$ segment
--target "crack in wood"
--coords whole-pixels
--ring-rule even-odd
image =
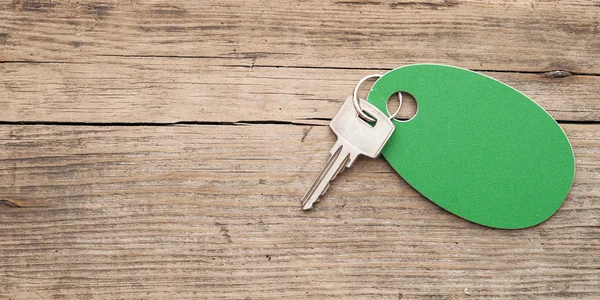
[[[308,127],[310,128],[304,130],[303,135],[301,139],[301,142],[304,142],[309,133],[313,128],[313,126]]]
[[[38,126],[88,126],[92,127],[96,126],[109,127],[137,127],[160,126],[194,125],[205,126],[236,126],[259,125],[282,125],[305,126],[327,126],[323,124],[288,121],[272,120],[241,120],[236,122],[222,121],[188,121],[166,122],[84,122],[66,122],[44,121],[0,121],[0,125]],[[317,120],[321,118],[313,118]]]
[[[592,120],[585,121],[573,120],[557,120],[555,121],[559,124],[567,124],[586,125],[600,125],[600,121]]]
[[[94,127],[161,127],[185,125],[200,126],[238,126],[261,125],[281,125],[304,126],[308,126],[310,129],[305,131],[301,141],[304,141],[309,131],[314,127],[324,127],[328,124],[272,120],[241,120],[243,121],[231,122],[205,121],[184,121],[163,123],[159,122],[155,123],[147,122],[109,122],[105,123],[101,122],[72,122],[34,121],[20,122],[4,121],[0,121],[0,126],[4,125],[31,126],[71,126]],[[556,120],[557,123],[562,124],[599,125],[600,125],[600,120]],[[303,120],[311,120],[329,122],[332,118],[306,118]]]
[[[555,71],[551,71],[543,73],[542,76],[549,78],[564,78],[569,77],[575,75],[571,72],[562,70],[553,70]]]
[[[216,222],[215,225],[220,226],[220,231],[222,235],[228,243],[232,243],[233,242],[231,237],[229,233],[229,229],[227,228],[226,224],[221,224],[223,223]]]
[[[229,67],[250,68],[276,68],[299,69],[343,70],[388,71],[392,69],[379,67],[346,67],[326,66],[278,65],[256,64],[256,59],[262,57],[260,53],[250,53],[246,56],[241,57],[253,60],[249,65],[228,65]],[[490,69],[475,69],[468,69],[477,72],[528,74],[536,74],[541,75],[547,78],[563,78],[573,76],[600,76],[600,73],[582,72],[563,70],[549,70],[536,71],[514,70]],[[179,55],[117,55],[108,54],[104,55],[96,55],[99,57],[111,57],[134,58],[161,58],[184,59],[229,59],[229,56],[201,56],[189,55],[185,56]],[[0,64],[20,63],[41,64],[92,64],[91,62],[47,61],[21,60],[0,60]]]
[[[93,64],[89,62],[77,62],[57,61],[43,61],[23,60],[0,60],[0,64],[74,64],[72,65],[81,64]]]
[[[4,199],[0,199],[0,205],[12,208],[21,208],[21,206],[14,202],[9,200]]]

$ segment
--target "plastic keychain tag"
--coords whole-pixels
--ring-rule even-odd
[[[412,119],[406,122],[394,120],[396,129],[381,153],[394,169],[414,188],[431,201],[450,212],[469,221],[496,228],[515,229],[537,225],[550,217],[558,210],[568,193],[574,178],[575,163],[572,148],[564,132],[550,115],[532,100],[513,88],[492,78],[466,69],[436,64],[418,64],[398,68],[385,74],[375,82],[368,96],[368,101],[385,113],[388,98],[396,92],[407,92],[414,96],[418,105],[418,111]]]

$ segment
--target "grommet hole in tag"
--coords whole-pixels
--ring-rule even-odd
[[[416,115],[418,111],[418,105],[417,101],[414,96],[409,93],[405,92],[400,92],[392,94],[388,99],[386,106],[388,115],[394,115],[393,119],[400,122],[407,122],[413,119]],[[400,101],[399,93],[401,94],[402,102],[401,104]],[[401,106],[398,112],[399,105]]]

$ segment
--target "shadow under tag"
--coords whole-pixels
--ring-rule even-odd
[[[394,121],[396,129],[381,153],[394,169],[414,188],[431,201],[450,212],[469,221],[496,228],[515,229],[533,226],[545,221],[558,210],[570,190],[574,177],[575,163],[572,148],[564,132],[552,117],[536,103],[515,89],[490,77],[465,69],[437,64],[419,64],[402,67],[388,72],[375,82],[368,96],[368,100],[385,113],[388,97],[397,92],[406,92],[412,94],[418,103],[418,112],[409,122]]]

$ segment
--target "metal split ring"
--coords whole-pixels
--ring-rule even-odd
[[[361,85],[367,80],[373,78],[379,78],[383,76],[380,74],[373,74],[364,77],[359,81],[355,87],[353,94],[353,98],[352,100],[353,106],[356,111],[361,118],[368,122],[376,122],[377,120],[365,113],[360,106],[358,95],[358,91]],[[390,119],[394,118],[399,112],[402,105],[403,98],[402,97],[402,93],[397,93],[399,98],[399,104],[397,109],[394,113],[390,115]]]

